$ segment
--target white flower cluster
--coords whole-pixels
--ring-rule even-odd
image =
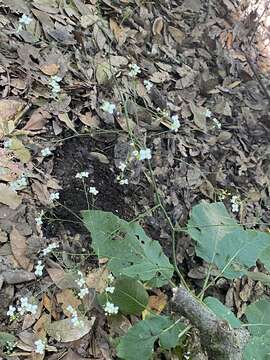
[[[144,148],[146,149],[141,149],[139,152],[139,160],[143,161],[144,160],[150,160],[152,158],[151,149],[149,148]]]
[[[213,127],[219,129],[221,129],[221,125],[222,126],[220,122],[219,123],[218,119],[214,118],[212,119],[213,123]]]
[[[171,117],[172,125],[171,123],[171,128],[173,131],[177,132],[180,127],[180,122],[178,116],[179,115],[174,115]]]
[[[25,14],[24,14],[20,17],[19,21],[19,25],[17,31],[18,32],[19,32],[24,28],[22,27],[28,25],[32,22],[32,18],[28,16]]]
[[[40,339],[34,342],[35,348],[35,352],[39,354],[44,354],[45,350],[46,343],[42,340]]]
[[[44,157],[51,156],[52,155],[52,151],[47,147],[41,150],[41,155]]]
[[[41,277],[43,273],[44,265],[41,260],[38,260],[38,262],[36,266],[35,267],[35,272],[34,272],[36,276],[37,276]]]
[[[29,312],[33,315],[35,315],[37,311],[38,307],[38,305],[29,303],[27,297],[22,297],[20,300],[21,304],[17,308],[11,305],[10,304],[9,309],[6,314],[12,318],[15,316],[15,312],[17,311],[21,314],[19,315],[23,315],[27,312]]]
[[[109,274],[107,279],[108,279],[109,284],[113,283],[115,279],[113,275],[111,273]]]
[[[128,75],[131,77],[136,77],[140,72],[141,74],[141,70],[140,67],[136,64],[129,64],[130,71],[129,71]]]
[[[105,313],[106,315],[117,314],[119,309],[119,307],[114,305],[114,304],[108,301],[107,301],[104,307]]]
[[[124,178],[124,172],[126,168],[126,163],[122,162],[120,162],[118,166],[119,169],[121,170],[122,174],[117,176],[116,178],[120,185],[128,185],[129,182],[127,178]]]
[[[125,170],[127,165],[123,162],[120,162],[118,167],[123,173]]]
[[[232,208],[232,212],[238,213],[240,208],[240,197],[237,195],[233,195],[235,196],[232,196],[231,200]]]
[[[111,103],[107,101],[103,101],[103,103],[100,108],[105,112],[110,113],[108,114],[113,114],[116,108],[115,104]]]
[[[57,76],[51,76],[51,78],[49,82],[49,85],[52,89],[52,93],[55,97],[56,96],[60,93],[61,89],[60,84],[59,86],[59,82],[63,79],[61,77]]]
[[[206,109],[205,113],[205,117],[210,118],[212,116],[212,112],[208,109]]]
[[[128,179],[127,178],[123,179],[121,179],[121,178],[117,176],[117,180],[119,180],[119,184],[122,185],[128,185],[129,183]]]
[[[78,294],[79,298],[82,299],[89,293],[89,289],[86,286],[86,282],[82,272],[80,271],[78,271],[79,279],[76,279],[75,281],[80,288],[80,290]]]
[[[81,179],[90,177],[89,176],[89,172],[85,171],[82,172],[78,173],[77,173],[75,177],[76,178]]]
[[[27,187],[27,178],[23,176],[14,181],[10,182],[10,188],[14,191],[20,190],[24,188],[26,185]]]
[[[78,317],[77,311],[70,305],[68,305],[66,309],[67,311],[71,313],[71,315],[72,315],[70,320],[73,325],[79,327],[82,325],[82,322]]]
[[[4,145],[3,143],[5,149],[7,149],[11,147],[12,143],[11,139],[8,139],[4,141]]]
[[[100,192],[95,188],[97,187],[89,187],[89,193],[93,194],[95,196]]]
[[[43,224],[42,218],[44,214],[44,211],[42,210],[39,215],[35,218],[36,224],[40,226]]]
[[[54,192],[50,194],[49,201],[53,202],[54,200],[58,200],[60,196],[59,193],[60,192]]]
[[[115,289],[115,287],[111,286],[109,286],[105,288],[105,291],[110,293],[113,294]]]
[[[57,248],[59,248],[59,245],[56,243],[51,243],[53,244],[49,244],[48,247],[42,250],[42,255],[45,256],[47,255],[52,251]]]
[[[148,80],[144,80],[144,85],[148,93],[149,92],[150,92],[153,86],[153,83],[152,82]]]

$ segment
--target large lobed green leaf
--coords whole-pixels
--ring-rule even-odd
[[[149,238],[140,225],[134,222],[128,222],[111,213],[97,210],[88,210],[82,212],[84,224],[91,233],[92,239],[92,246],[98,257],[105,257],[109,259],[108,266],[115,276],[125,275],[146,282],[150,286],[155,287],[159,287],[167,283],[171,278],[173,274],[173,267],[166,256],[165,256],[159,243]]]
[[[153,351],[155,341],[159,339],[160,345],[164,348],[168,349],[176,346],[179,340],[179,334],[185,329],[185,325],[179,322],[174,322],[166,316],[156,316],[155,317],[137,322],[133,327],[129,329],[126,335],[120,339],[120,343],[117,347],[117,354],[121,359],[130,360],[136,360],[140,359],[147,360],[151,358]]]
[[[208,297],[204,299],[204,303],[209,307],[218,318],[222,320],[226,320],[230,325],[233,328],[237,328],[241,327],[242,324],[240,320],[236,318],[236,317],[232,312],[230,309],[220,302],[217,298],[212,297]]]
[[[262,232],[250,230],[244,230],[242,226],[237,224],[235,220],[231,218],[223,203],[214,203],[210,204],[204,201],[192,209],[191,217],[188,223],[188,232],[192,238],[196,241],[196,254],[207,262],[215,264],[223,274],[226,277],[231,279],[245,275],[246,272],[250,267],[255,265],[257,260],[269,245],[270,241],[270,235]]]

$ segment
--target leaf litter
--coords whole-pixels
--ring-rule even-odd
[[[133,150],[129,136],[132,130],[137,142],[151,148],[153,172],[166,208],[174,224],[186,225],[191,208],[202,199],[222,200],[230,211],[232,195],[240,198],[240,208],[235,217],[248,228],[255,225],[262,230],[269,229],[270,216],[269,197],[270,158],[269,149],[269,64],[267,20],[268,13],[259,7],[254,11],[255,2],[227,0],[214,2],[190,1],[161,1],[157,4],[127,1],[93,0],[86,2],[35,1],[30,4],[22,0],[4,0],[0,6],[0,85],[2,97],[0,101],[0,292],[2,310],[0,321],[5,332],[16,336],[18,356],[33,358],[35,335],[48,340],[57,339],[56,346],[46,345],[47,358],[54,359],[52,353],[63,354],[63,359],[110,358],[116,354],[108,339],[106,317],[100,318],[100,309],[92,296],[77,300],[76,270],[84,271],[88,287],[99,293],[106,285],[107,271],[93,255],[89,246],[89,236],[78,221],[79,212],[88,206],[82,182],[75,178],[77,172],[89,171],[84,185],[98,188],[99,194],[95,200],[95,208],[113,212],[128,221],[156,205],[143,162],[128,159]],[[255,276],[233,283],[220,279],[208,295],[215,294],[241,317],[247,304],[268,293],[259,279],[266,280]],[[201,289],[206,275],[206,264],[198,262],[191,239],[179,232],[177,236],[177,261],[187,279]],[[167,255],[172,256],[169,230],[161,211],[155,210],[152,214],[148,212],[143,221],[146,232],[154,239],[158,239]],[[34,296],[39,303],[39,318],[16,319],[16,328],[6,315],[10,304],[16,305],[21,296]],[[83,305],[90,310],[89,320],[83,317],[81,331],[73,330],[68,319],[67,301],[76,309]],[[150,307],[159,313],[166,305],[166,291],[150,295]],[[42,258],[41,250],[53,243],[59,244],[48,258]],[[44,265],[44,273],[38,280],[34,270],[39,259]],[[51,193],[59,191],[63,207],[50,201]],[[102,110],[104,102],[115,104],[112,114]],[[172,127],[172,118],[177,115],[180,122],[176,132]],[[129,327],[129,318],[123,317],[120,322],[125,330]],[[120,333],[111,323],[110,336]],[[127,173],[118,169],[120,164],[128,164]],[[51,155],[43,156],[41,149],[50,149]],[[259,264],[251,271],[264,271]],[[127,175],[129,185],[120,185]],[[65,347],[64,341],[71,342],[73,348]]]

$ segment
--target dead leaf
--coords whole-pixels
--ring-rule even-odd
[[[49,119],[51,118],[51,115],[46,111],[40,108],[38,109],[36,109],[32,114],[30,118],[24,127],[23,130],[34,131],[40,130],[44,127],[48,120]]]
[[[32,281],[36,279],[36,277],[34,273],[23,270],[9,270],[11,271],[6,271],[2,272],[2,275],[4,279],[7,284],[18,284],[23,283],[28,281]]]
[[[168,30],[172,37],[178,44],[182,44],[182,43],[185,38],[185,33],[180,30],[174,27],[170,26],[169,25]]]
[[[58,303],[61,304],[62,304],[62,309],[65,315],[68,316],[70,315],[70,311],[69,313],[66,309],[68,305],[70,305],[76,310],[81,304],[81,299],[80,301],[71,289],[64,289],[64,290],[57,294],[56,297]]]
[[[98,128],[100,127],[100,123],[99,119],[90,112],[87,112],[83,115],[79,115],[79,119],[83,122],[82,123],[92,128]]]
[[[57,341],[66,342],[74,341],[79,339],[89,333],[95,321],[95,317],[91,317],[91,319],[89,320],[79,316],[80,326],[78,326],[70,321],[70,319],[66,319],[53,322],[47,326],[46,331],[47,329],[47,333]]]
[[[75,281],[76,277],[76,275],[71,273],[66,273],[63,269],[59,268],[46,268],[47,271],[53,282],[61,289],[73,288],[77,289],[79,287],[78,286]]]
[[[14,210],[15,209],[21,204],[22,200],[20,196],[18,194],[5,184],[0,183],[0,203],[2,203],[9,206],[10,208]]]
[[[110,162],[107,157],[107,156],[104,155],[104,154],[97,152],[90,152],[89,155],[93,158],[99,161],[104,164],[109,164]]]
[[[58,64],[52,63],[50,64],[45,64],[41,66],[40,65],[40,70],[45,74],[49,76],[52,76],[57,74],[59,70],[60,66]]]
[[[127,38],[126,31],[123,27],[118,25],[111,17],[110,19],[110,28],[114,35],[117,42],[119,46],[122,46],[125,42]]]
[[[130,118],[122,117],[118,117],[117,115],[116,120],[119,125],[124,131],[129,132],[130,130],[134,130],[136,126],[136,123]]]
[[[0,100],[0,138],[11,133],[15,128],[16,117],[22,110],[25,107],[26,103],[22,101],[3,99],[5,100]]]
[[[160,35],[164,25],[163,18],[161,17],[157,17],[159,18],[156,18],[154,22],[152,27],[152,31],[154,35]]]
[[[76,134],[76,131],[73,123],[70,119],[68,113],[61,113],[57,115],[59,116],[58,117],[60,121],[64,122],[67,126],[69,128],[75,132]]]
[[[160,290],[158,294],[159,295],[154,295],[149,297],[148,306],[158,314],[160,314],[163,310],[167,304],[167,296],[163,293]]]
[[[99,84],[104,84],[109,81],[112,76],[112,73],[110,65],[106,62],[101,62],[103,63],[99,63],[96,67],[96,79],[98,83]]]
[[[43,314],[36,323],[33,328],[34,332],[37,336],[39,338],[44,338],[46,335],[46,328],[50,323],[51,322],[50,317],[48,314]]]
[[[23,163],[28,163],[31,159],[31,155],[30,151],[26,148],[22,142],[22,141],[15,137],[13,137],[10,142],[10,144],[9,149],[12,150],[17,159],[18,159]]]
[[[203,107],[195,105],[194,103],[190,103],[189,105],[192,112],[194,116],[193,121],[194,119],[194,122],[198,128],[206,132],[207,129],[206,124],[206,114],[205,116],[206,111]]]
[[[153,73],[150,79],[153,83],[163,83],[170,80],[170,76],[169,73],[163,71],[161,72],[157,72]]]
[[[27,254],[27,245],[25,237],[14,227],[13,228],[10,234],[10,241],[12,253],[16,260],[21,266],[26,271],[29,267],[31,260],[27,257],[26,252]]]
[[[107,268],[105,267],[102,268],[94,269],[89,273],[87,274],[86,281],[87,287],[92,288],[93,288],[98,292],[100,293],[104,291],[107,286],[107,281],[109,272]]]

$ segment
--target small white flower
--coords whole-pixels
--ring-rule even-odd
[[[42,218],[44,214],[44,211],[42,210],[39,215],[39,217],[38,215],[35,219],[37,225],[41,226],[43,223]]]
[[[233,196],[232,196],[231,200],[232,208],[232,212],[239,212],[240,206],[239,207],[240,203],[240,197],[236,195],[235,195]]]
[[[41,152],[42,156],[45,157],[52,155],[52,151],[47,147],[41,150]]]
[[[38,260],[38,262],[35,268],[35,272],[34,272],[36,276],[40,276],[41,277],[43,273],[44,265],[43,265],[41,260]]]
[[[75,281],[79,287],[83,287],[85,284],[86,283],[84,278],[79,278],[81,279],[76,279]]]
[[[113,294],[115,289],[115,287],[109,286],[105,288],[105,291],[110,293]]]
[[[139,156],[139,152],[136,150],[135,149],[132,153],[132,154],[134,157],[138,157]]]
[[[9,140],[5,140],[3,146],[4,144],[4,148],[9,148],[10,147],[12,143],[11,139],[7,139]]]
[[[45,344],[46,346],[45,342],[40,339],[34,342],[35,346],[35,352],[39,354],[44,354],[45,348]]]
[[[82,171],[84,172],[77,173],[75,177],[76,178],[82,179],[83,178],[88,178],[89,174],[90,173],[86,171]]]
[[[124,171],[125,170],[127,165],[125,163],[121,162],[120,163],[118,167],[123,173]]]
[[[102,111],[106,112],[110,114],[113,114],[116,108],[115,104],[111,103],[107,101],[103,101],[103,103],[101,107],[100,106],[101,110],[104,110]]]
[[[59,82],[63,79],[61,78],[60,77],[55,75],[56,76],[51,76],[51,78],[49,82],[49,86],[51,86],[53,95],[57,95],[61,90],[61,88],[59,84]]]
[[[32,313],[32,315],[35,315],[37,312],[38,306],[35,304],[28,304],[28,306],[26,310]]]
[[[28,25],[32,22],[32,18],[28,16],[25,14],[23,14],[19,20],[19,23],[23,25]]]
[[[81,288],[78,294],[79,298],[82,299],[88,294],[89,294],[89,289],[87,288]]]
[[[212,116],[212,112],[208,109],[206,109],[205,114],[206,117],[210,118]]]
[[[19,313],[22,315],[24,315],[25,312],[29,312],[33,314],[34,315],[36,314],[38,307],[36,304],[32,304],[28,302],[28,298],[24,297],[23,296],[20,300],[21,302],[21,306],[19,307],[18,308]]]
[[[16,312],[16,307],[15,307],[11,305],[10,304],[9,309],[7,312],[7,316],[13,317],[15,312]]]
[[[60,195],[59,196],[59,192],[53,192],[52,194],[51,192],[49,199],[51,202],[55,200],[58,200]]]
[[[214,124],[213,125],[214,128],[221,129],[221,125],[222,126],[220,122],[219,123],[218,119],[214,118],[212,120]]]
[[[131,77],[136,77],[140,72],[141,74],[141,70],[140,67],[136,64],[130,64],[129,66],[130,70],[128,74]]]
[[[107,278],[109,283],[113,283],[115,279],[113,275],[111,273],[107,276],[109,277]]]
[[[180,122],[178,116],[179,115],[173,115],[171,118],[172,121],[171,128],[173,131],[177,132],[180,126]]]
[[[148,93],[149,91],[150,93],[152,86],[153,88],[153,83],[152,82],[148,80],[144,80],[144,85]]]
[[[94,187],[90,187],[89,190],[90,193],[94,195],[96,195],[100,192]]]
[[[66,308],[66,310],[72,314],[75,312],[76,313],[75,309],[71,306],[73,305],[68,305]]]
[[[42,250],[42,255],[45,256],[55,249],[59,247],[60,246],[56,243],[51,243],[53,244],[49,244],[48,247]]]
[[[128,179],[127,178],[125,179],[121,179],[119,182],[120,185],[128,185],[129,183]]]
[[[119,309],[119,307],[114,305],[114,304],[108,301],[107,300],[105,307],[104,306],[105,313],[106,315],[111,314],[117,314]]]
[[[51,81],[57,82],[57,83],[61,81],[62,79],[62,78],[56,75],[52,76],[51,77]]]
[[[14,181],[10,182],[10,188],[14,191],[20,190],[24,188],[26,185],[27,187],[27,179],[24,177],[22,177]]]
[[[145,149],[141,149],[139,153],[139,160],[143,161],[144,160],[150,160],[152,157],[151,153],[151,149],[147,148]]]

